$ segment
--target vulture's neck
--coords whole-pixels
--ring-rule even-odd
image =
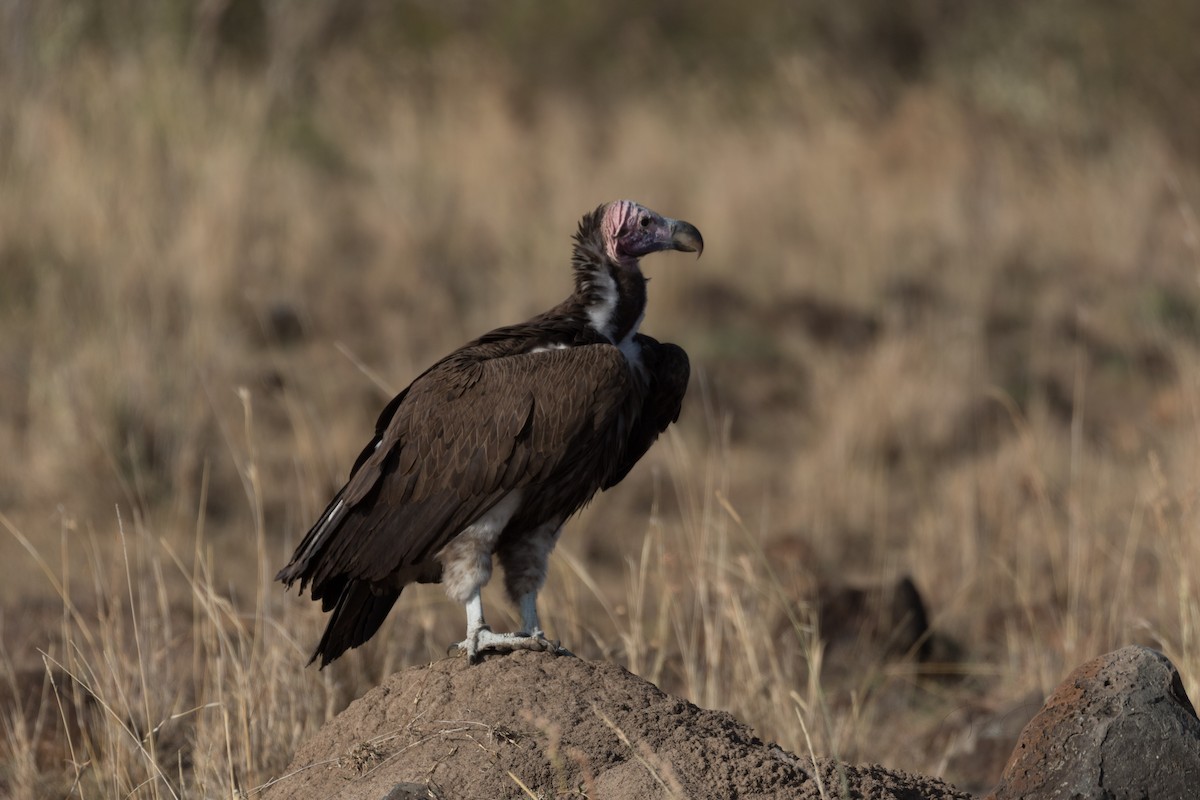
[[[606,253],[598,231],[586,232],[582,229],[577,235],[573,258],[575,277],[575,300],[582,308],[589,326],[615,344],[623,347],[632,341],[644,314],[647,299],[646,282],[636,259],[618,261]]]

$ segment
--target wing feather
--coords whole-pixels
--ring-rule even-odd
[[[278,577],[287,583],[312,581],[314,594],[323,583],[350,580],[382,581],[399,569],[429,560],[451,539],[510,492],[544,480],[571,465],[565,462],[576,447],[595,448],[620,446],[612,439],[616,421],[634,393],[634,385],[621,352],[609,344],[588,345],[460,363],[452,355],[416,380],[380,417],[383,427],[357,461],[352,476]],[[594,475],[592,488],[598,488],[605,475]]]
[[[670,343],[661,343],[646,335],[638,335],[637,340],[641,348],[642,360],[648,380],[641,411],[636,417],[627,437],[621,461],[605,480],[603,489],[610,489],[622,480],[667,427],[678,420],[690,376],[690,364],[684,349]]]

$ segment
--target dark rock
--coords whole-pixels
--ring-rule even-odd
[[[910,577],[905,576],[892,583],[866,587],[821,585],[818,590],[819,628],[821,636],[831,649],[850,648],[861,658],[864,650],[869,651],[873,660],[879,661],[910,656],[922,661],[928,655],[929,643],[928,614],[920,594]]]
[[[1194,798],[1200,793],[1200,721],[1184,690],[1178,671],[1162,653],[1133,645],[1092,660],[1075,670],[1056,690],[1025,729],[990,800],[1014,800],[1034,798],[1153,798],[1159,800]]]

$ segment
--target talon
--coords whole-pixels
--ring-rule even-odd
[[[483,652],[512,652],[518,650],[527,650],[537,652],[546,652],[558,655],[573,655],[557,641],[548,639],[540,631],[533,635],[522,632],[497,634],[485,627],[474,632],[464,641],[450,647],[451,651],[456,648],[460,651],[466,651],[470,664],[478,663]]]
[[[468,626],[466,639],[448,649],[466,650],[469,664],[479,663],[482,651],[511,652],[520,649],[564,655],[573,655],[562,647],[558,641],[548,640],[537,619],[534,594],[525,595],[521,600],[523,623],[523,630],[512,633],[497,634],[484,622],[481,600],[477,589],[467,601]]]
[[[447,655],[456,650],[455,657],[462,653],[466,653],[469,664],[479,663],[479,652],[487,647],[482,643],[496,636],[486,623],[476,628],[468,630],[467,638],[462,641],[452,645],[447,650]]]

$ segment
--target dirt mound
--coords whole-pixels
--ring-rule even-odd
[[[462,659],[449,659],[398,673],[351,705],[299,750],[287,772],[264,795],[268,800],[340,797],[376,800],[389,796],[477,798],[585,796],[595,798],[818,798],[822,795],[915,800],[970,797],[937,780],[892,771],[876,766],[847,766],[830,760],[801,758],[759,740],[750,729],[727,713],[705,710],[666,694],[653,685],[611,663],[523,652],[490,658],[472,668]]]

